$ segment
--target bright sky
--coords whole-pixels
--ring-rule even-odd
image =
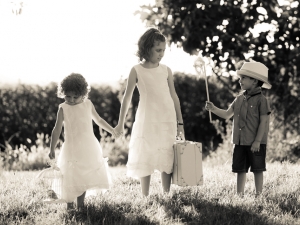
[[[134,17],[134,12],[139,9],[139,5],[151,3],[155,0],[115,0],[111,1],[107,0],[23,0],[24,4],[22,15],[14,15],[11,10],[12,6],[11,0],[0,0],[0,28],[1,32],[0,47],[0,84],[13,82],[47,84],[52,81],[58,82],[65,76],[73,72],[78,72],[85,76],[89,83],[93,84],[112,83],[118,81],[121,77],[126,78],[132,66],[137,63],[137,57],[134,55],[138,38],[145,28],[138,15]],[[188,73],[195,73],[193,65],[196,56],[190,56],[179,49],[173,47],[166,50],[162,63],[166,64],[174,71],[180,71]]]

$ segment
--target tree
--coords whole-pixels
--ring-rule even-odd
[[[221,0],[217,1],[205,0],[166,0],[162,1],[157,1],[155,5],[142,6],[136,13],[140,13],[142,21],[146,21],[147,25],[155,25],[164,33],[170,43],[175,43],[178,47],[182,47],[184,51],[190,54],[200,54],[210,59],[214,69],[214,73],[219,76],[231,74],[240,67],[243,61],[249,58],[262,62],[269,68],[269,79],[273,87],[267,94],[272,99],[272,106],[276,112],[276,121],[285,126],[285,131],[290,130],[295,131],[299,133],[299,126],[300,118],[298,113],[300,108],[299,87],[299,49],[299,11],[300,7],[297,1],[285,1],[285,5],[279,5],[277,0],[264,1],[262,0]],[[229,89],[234,89],[239,88],[232,76],[229,76],[226,82]],[[259,28],[266,28],[257,34],[254,32]]]
[[[274,25],[274,29],[266,32],[262,32],[260,36],[252,41],[254,41],[252,50],[254,54],[254,58],[262,62],[268,66],[271,77],[271,81],[273,85],[272,90],[273,105],[276,111],[276,116],[277,126],[283,126],[284,136],[285,138],[287,133],[300,133],[300,118],[299,114],[300,108],[300,91],[299,87],[300,83],[300,60],[299,49],[300,45],[299,42],[300,32],[299,13],[300,7],[299,3],[295,1],[286,4],[277,9],[277,18],[271,21]]]

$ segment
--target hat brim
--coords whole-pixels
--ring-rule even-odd
[[[263,84],[262,88],[271,89],[272,86],[265,77],[263,77],[257,74],[255,74],[245,70],[237,70],[236,73],[239,77],[242,75],[248,76],[261,81],[265,83]]]

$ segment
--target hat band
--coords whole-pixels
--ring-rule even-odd
[[[262,74],[257,73],[250,70],[245,69],[241,69],[241,73],[243,70],[245,71],[252,74],[258,76],[256,77],[260,77],[264,79],[268,80],[268,77],[267,76],[263,76]]]

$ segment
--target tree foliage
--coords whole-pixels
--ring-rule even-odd
[[[156,5],[141,6],[141,10],[137,11],[141,16],[141,19],[146,21],[147,25],[153,25],[158,26],[165,35],[170,43],[175,43],[178,47],[182,47],[184,51],[190,54],[200,54],[210,59],[213,66],[214,73],[219,76],[231,74],[242,65],[243,61],[251,58],[256,61],[264,63],[269,69],[269,79],[273,87],[267,94],[270,98],[276,117],[279,126],[284,125],[287,131],[299,132],[299,126],[300,120],[299,113],[300,107],[299,86],[300,82],[299,63],[300,59],[299,52],[299,47],[300,25],[299,14],[300,6],[298,1],[284,1],[284,5],[279,5],[278,0],[263,1],[265,0],[221,0],[217,1],[207,0],[162,0],[156,1]],[[235,90],[238,87],[230,75],[226,81],[228,88]],[[263,28],[259,33],[255,33],[259,28]]]

